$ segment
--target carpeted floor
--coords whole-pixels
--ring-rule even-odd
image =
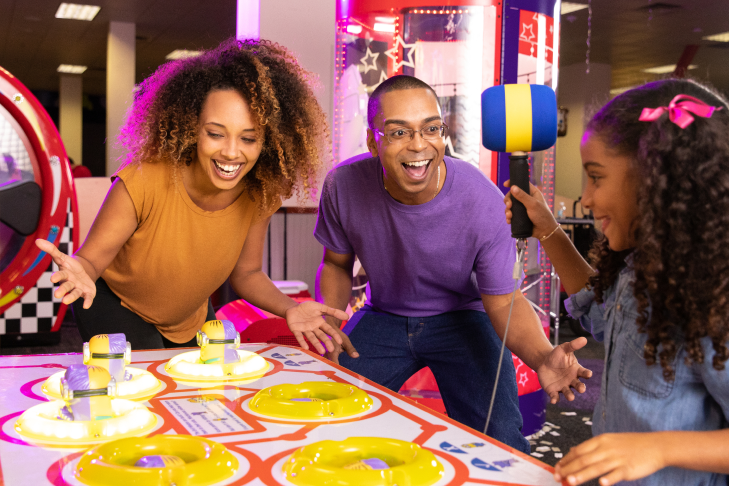
[[[589,380],[585,380],[586,390],[584,394],[576,394],[574,401],[570,402],[563,398],[555,405],[548,404],[545,427],[529,439],[532,444],[532,455],[536,457],[547,464],[554,465],[573,447],[587,440],[592,437],[591,422],[593,409],[599,398],[602,375],[604,368],[604,344],[596,341],[590,335],[587,346],[576,352],[578,359],[583,366],[593,371],[593,376]],[[564,343],[577,338],[568,328],[560,330],[560,342]],[[585,484],[591,486],[598,486],[597,480]]]

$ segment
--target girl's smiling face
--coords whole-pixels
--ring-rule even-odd
[[[582,194],[582,205],[593,212],[595,219],[602,221],[602,231],[608,240],[611,251],[621,251],[635,247],[634,232],[634,225],[638,217],[637,192],[639,184],[637,172],[633,167],[631,158],[611,151],[599,136],[589,131],[584,134],[580,148],[582,163],[588,179],[587,185]]]

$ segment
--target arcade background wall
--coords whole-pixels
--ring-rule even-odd
[[[83,165],[89,168],[93,177],[105,177],[105,151],[106,101],[105,96],[101,96],[84,94],[82,103],[83,131],[83,142],[82,149]],[[60,133],[59,116],[59,91],[31,90],[33,94],[41,103],[52,119]]]
[[[296,53],[302,65],[319,76],[320,88],[315,92],[331,127],[333,108],[334,58],[335,34],[335,0],[319,0],[315,2],[303,2],[299,0],[266,0],[261,2],[260,19],[260,35],[262,39],[269,39],[282,44]],[[316,220],[315,210],[318,206],[318,198],[314,201],[306,201],[309,213],[298,213],[290,212],[286,215],[287,229],[287,268],[286,277],[290,280],[301,280],[307,283],[313,296],[315,275],[322,256],[322,247],[313,237]],[[271,267],[268,269],[268,253],[264,254],[264,268],[273,280],[284,280],[283,237],[284,214],[278,213],[273,216],[271,224]],[[306,29],[302,29],[302,19],[306,19]],[[288,204],[296,206],[298,202],[292,201]]]
[[[331,126],[333,110],[334,59],[335,39],[335,0],[321,0],[303,3],[298,0],[266,0],[261,3],[260,21],[261,37],[281,43],[296,53],[302,65],[319,76],[318,98]],[[610,78],[609,66],[605,65],[606,71],[594,64],[589,80],[584,79],[584,65],[562,67],[561,74],[560,105],[570,108],[568,136],[558,139],[557,194],[568,197],[566,206],[571,210],[570,200],[578,198],[582,188],[582,173],[579,160],[579,140],[586,106],[585,99],[605,99],[609,96]],[[274,215],[271,223],[270,259],[268,241],[264,247],[263,268],[273,280],[303,280],[313,290],[316,271],[321,260],[322,248],[312,236],[316,221],[317,200],[305,202],[304,212],[289,211],[286,216],[280,213]],[[85,94],[83,105],[83,162],[95,177],[107,177],[105,165],[106,121],[106,97]],[[34,91],[58,127],[59,107],[59,92],[45,91]],[[224,300],[236,298],[228,288]],[[287,227],[286,247],[284,252],[284,219]],[[306,18],[307,29],[301,29],[301,18]],[[285,205],[294,207],[299,205],[299,201],[290,201]],[[284,272],[284,253],[286,254],[286,272]]]

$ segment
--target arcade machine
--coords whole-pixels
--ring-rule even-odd
[[[54,270],[51,258],[37,248],[33,240],[41,238],[54,242],[63,253],[70,254],[78,247],[78,217],[72,176],[66,153],[54,124],[41,105],[26,87],[8,71],[0,68],[0,346],[32,344],[54,344],[60,341],[60,329],[67,307],[54,296],[50,277]]]
[[[466,161],[479,168],[504,192],[503,182],[509,178],[509,154],[489,151],[482,144],[481,118],[481,93],[489,87],[504,84],[538,84],[557,89],[560,1],[512,0],[474,0],[448,3],[424,0],[338,0],[337,5],[335,64],[335,107],[333,132],[335,164],[367,150],[365,142],[367,102],[372,91],[384,80],[393,75],[406,74],[415,76],[431,85],[437,93],[449,131],[446,140],[446,154]],[[559,311],[556,279],[546,255],[536,239],[529,238],[524,263],[525,278],[521,289],[533,305],[547,334]],[[535,373],[514,356],[525,434],[529,435],[542,427],[545,417],[546,396],[541,390]],[[541,189],[550,207],[554,204],[554,174],[555,148],[529,153],[528,158],[532,182]],[[418,401],[441,409],[437,404],[438,393],[432,374],[426,369],[415,375],[400,392]]]
[[[5,392],[0,397],[0,476],[5,484],[75,486],[171,486],[273,485],[288,486],[391,486],[395,485],[434,486],[476,484],[553,485],[553,468],[350,372],[309,351],[273,344],[245,344],[230,320],[207,321],[198,333],[198,349],[132,351],[123,334],[97,335],[84,345],[82,354],[0,357]]]

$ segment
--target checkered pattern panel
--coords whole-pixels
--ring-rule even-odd
[[[49,332],[52,327],[61,304],[61,299],[54,298],[53,293],[54,286],[50,279],[52,273],[58,271],[58,267],[52,261],[34,286],[25,293],[22,298],[0,316],[0,334]],[[72,254],[75,248],[72,236],[73,222],[73,215],[71,211],[71,200],[68,199],[65,225],[60,234],[59,248],[63,253]]]

